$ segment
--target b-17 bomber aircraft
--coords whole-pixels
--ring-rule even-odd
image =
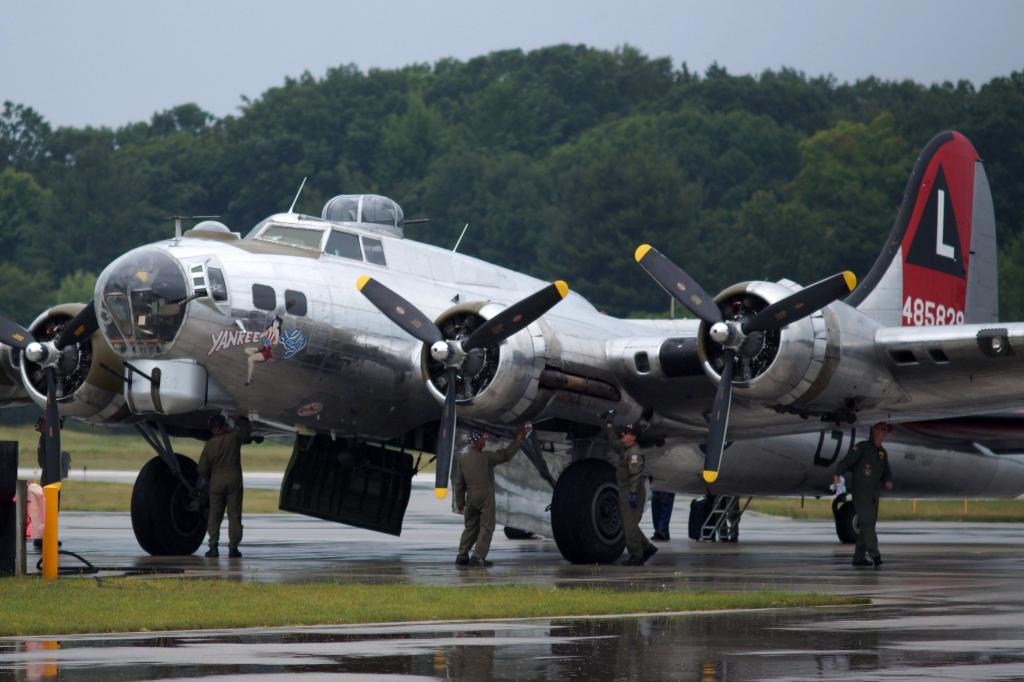
[[[132,494],[132,524],[139,544],[151,554],[189,554],[201,546],[206,523],[195,463],[173,451],[172,437],[209,438],[208,417],[219,413],[247,414],[259,435],[295,434],[295,446],[279,493],[281,509],[398,535],[422,452],[436,454],[436,492],[444,497],[456,446],[467,424],[507,435],[529,420],[536,429],[504,481],[500,517],[508,527],[550,533],[567,561],[612,562],[624,549],[612,465],[602,426],[610,409],[620,423],[641,422],[653,488],[706,496],[691,509],[691,531],[715,539],[735,539],[741,495],[826,495],[834,462],[874,422],[885,418],[900,425],[887,444],[901,495],[1014,497],[1024,491],[1024,466],[996,453],[1017,448],[1021,383],[1024,323],[997,323],[995,222],[987,179],[974,147],[958,132],[944,132],[928,143],[913,169],[895,225],[872,269],[858,285],[852,273],[839,273],[804,288],[789,280],[740,282],[712,297],[667,255],[646,244],[636,248],[637,276],[650,276],[698,319],[640,320],[607,317],[561,281],[547,283],[458,253],[403,238],[404,214],[398,203],[377,195],[337,195],[325,205],[320,218],[287,212],[264,219],[243,237],[217,222],[204,221],[183,234],[127,252],[100,273],[92,303],[54,306],[26,328],[0,320],[0,401],[8,405],[34,401],[48,413],[44,479],[54,480],[60,449],[59,416],[137,429],[157,454],[141,469]],[[837,530],[845,542],[857,532],[851,505],[835,505]]]

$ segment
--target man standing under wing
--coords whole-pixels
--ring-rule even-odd
[[[641,566],[658,551],[640,530],[639,525],[643,513],[646,495],[644,475],[645,459],[637,442],[638,430],[635,425],[626,425],[615,429],[611,420],[612,412],[606,418],[606,428],[609,444],[618,457],[616,469],[621,522],[629,555],[622,563],[631,566]]]
[[[860,530],[857,536],[852,564],[857,567],[868,566],[880,567],[883,563],[879,552],[875,527],[879,508],[879,491],[883,484],[888,491],[893,489],[892,477],[887,453],[881,445],[893,427],[885,422],[878,422],[871,427],[870,440],[858,442],[838,465],[833,480],[837,486],[846,472],[852,472],[851,488],[854,507],[859,523]]]
[[[208,484],[210,505],[208,519],[208,537],[209,549],[204,556],[211,558],[219,557],[218,544],[221,524],[226,508],[229,522],[229,558],[241,558],[238,546],[242,538],[241,515],[242,511],[243,489],[240,451],[242,444],[250,442],[251,426],[249,420],[243,417],[235,417],[236,428],[231,430],[225,417],[221,415],[210,416],[208,422],[213,434],[204,446],[198,464],[198,475]]]
[[[464,515],[465,529],[461,537],[459,550],[455,563],[459,566],[492,566],[493,562],[486,560],[495,526],[495,489],[494,466],[509,462],[518,451],[520,444],[532,428],[527,424],[517,434],[514,440],[506,449],[497,452],[484,450],[488,437],[487,432],[473,431],[469,432],[469,445],[463,449],[456,460],[453,478],[456,510]],[[470,557],[469,552],[475,546],[474,556]]]

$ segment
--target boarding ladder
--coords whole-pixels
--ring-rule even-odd
[[[730,495],[716,495],[711,509],[706,516],[700,531],[700,541],[712,541],[735,542],[738,538],[738,526],[742,515],[751,502],[752,497],[748,497],[741,507],[740,496]]]

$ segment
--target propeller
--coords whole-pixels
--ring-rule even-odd
[[[57,369],[63,349],[92,335],[99,327],[94,305],[91,301],[72,320],[67,323],[56,341],[37,341],[31,333],[16,323],[0,317],[0,341],[22,351],[27,359],[41,366],[46,380],[47,391],[45,413],[44,450],[44,462],[42,474],[42,486],[60,481],[60,417],[56,394],[57,386]]]
[[[436,462],[435,495],[440,499],[446,497],[455,443],[456,415],[456,399],[461,376],[463,380],[475,376],[483,367],[483,349],[496,345],[531,324],[566,296],[569,291],[567,284],[560,280],[513,304],[482,324],[465,338],[446,339],[438,326],[411,303],[395,292],[369,276],[361,276],[356,283],[357,289],[388,318],[416,339],[428,345],[430,356],[436,361],[444,364],[446,369],[445,399],[437,445]]]
[[[738,320],[725,319],[716,303],[695,280],[649,244],[642,244],[635,251],[634,258],[658,284],[692,313],[709,325],[708,333],[711,340],[723,347],[721,376],[710,416],[703,471],[703,479],[709,484],[716,482],[720,471],[731,405],[732,384],[736,361],[741,360],[758,351],[757,335],[782,328],[814,313],[851,292],[856,285],[856,278],[852,272],[846,271],[830,276],[796,292],[744,319]]]

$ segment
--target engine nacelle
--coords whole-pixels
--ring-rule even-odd
[[[733,380],[734,396],[770,404],[789,405],[808,398],[808,394],[826,377],[838,360],[838,333],[833,315],[826,308],[781,329],[750,333],[737,350],[738,358]],[[762,281],[735,284],[714,297],[725,319],[739,321],[792,294],[799,287]],[[701,324],[698,338],[697,351],[706,374],[717,384],[720,380],[725,349],[709,337],[710,327],[706,322]]]
[[[89,338],[66,347],[62,352],[57,368],[57,400],[62,417],[75,417],[98,423],[115,423],[130,415],[124,407],[120,377],[123,372],[122,360],[110,347],[102,333],[96,332]],[[37,340],[46,341],[56,339],[69,321],[83,309],[83,304],[62,304],[49,309],[36,318],[28,329]],[[22,353],[12,353],[12,358],[19,367],[21,382],[30,399],[45,409],[47,388],[45,376],[40,366],[27,360]]]
[[[738,358],[733,381],[733,394],[736,398],[756,401],[783,411],[840,422],[853,419],[858,411],[896,400],[901,390],[874,357],[874,335],[879,324],[845,304],[833,304],[781,329],[748,334],[736,350]],[[793,293],[799,286],[785,280],[778,283],[759,281],[741,283],[728,288],[715,298],[726,320],[740,321]],[[720,381],[725,348],[710,337],[710,324],[701,323],[696,352],[705,372],[716,384]]]
[[[531,418],[542,410],[546,401],[540,398],[540,378],[548,357],[548,347],[540,322],[536,322],[497,345],[483,349],[480,370],[472,376],[459,375],[459,388],[456,400],[460,416],[501,424],[521,423]],[[441,315],[436,322],[446,339],[464,339],[483,323],[499,313],[504,307],[493,303],[478,302],[457,305]],[[428,348],[424,346],[421,362],[428,390],[443,405],[447,379],[444,365],[431,359]],[[473,364],[466,361],[464,368]]]

